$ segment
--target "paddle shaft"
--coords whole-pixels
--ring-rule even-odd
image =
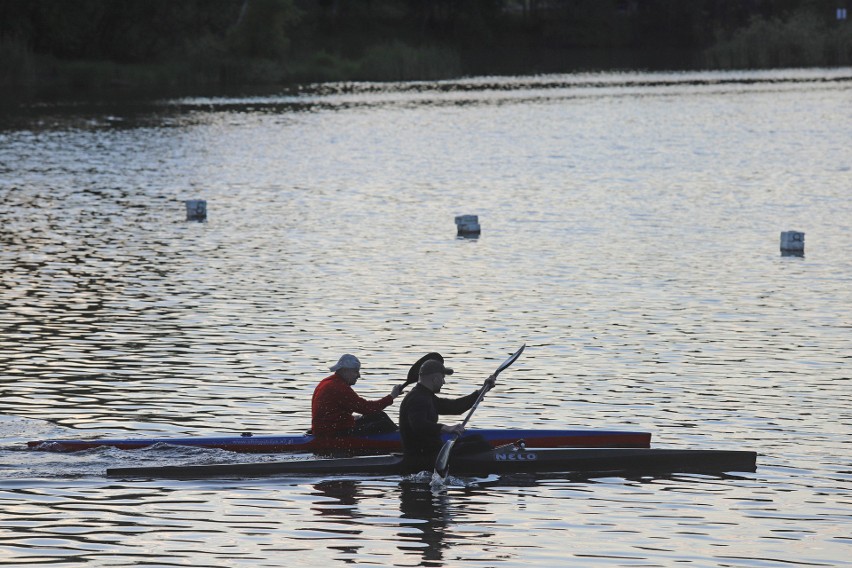
[[[461,424],[462,428],[464,428],[468,422],[474,412],[484,397],[486,393],[490,388],[486,389],[484,384],[480,391],[478,396],[476,400],[468,413]],[[455,434],[455,437],[458,438],[459,434]]]
[[[436,459],[435,471],[441,478],[445,478],[447,474],[448,468],[449,457],[454,444],[461,435],[457,432],[453,432],[448,440],[443,445]],[[484,385],[470,410],[461,424],[462,428],[464,428],[484,396],[487,390]]]
[[[399,385],[400,387],[400,394],[402,394],[402,393],[406,387],[418,381],[416,379],[414,380],[409,379]]]
[[[518,358],[525,348],[525,343],[520,349],[501,364],[492,376],[496,380],[497,376]],[[483,386],[474,404],[462,423],[462,427],[465,427],[467,423],[483,398],[490,388],[487,389]]]

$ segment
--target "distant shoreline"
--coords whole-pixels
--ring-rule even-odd
[[[268,60],[234,59],[221,62],[222,67],[260,68],[252,77],[233,81],[221,73],[211,74],[194,67],[191,61],[174,61],[151,64],[126,64],[103,61],[63,61],[45,57],[35,57],[30,63],[28,74],[17,81],[5,81],[0,87],[0,100],[60,99],[70,97],[93,97],[117,95],[174,93],[178,95],[198,95],[295,88],[306,85],[333,82],[375,82],[451,80],[479,76],[506,76],[601,72],[672,72],[823,67],[842,67],[846,65],[828,65],[816,63],[812,65],[730,66],[706,65],[706,54],[667,49],[630,50],[626,49],[572,49],[520,54],[516,52],[513,60],[501,59],[499,65],[477,62],[477,54],[468,54],[463,71],[459,60],[443,68],[436,66],[422,76],[412,71],[399,74],[331,71],[323,68],[314,69],[304,66],[291,69],[290,74],[281,74],[268,70],[266,74],[260,71],[265,67],[275,67]]]
[[[133,3],[87,2],[80,0],[37,0],[8,5],[0,21],[0,95],[5,99],[33,99],[68,96],[101,96],[106,93],[152,91],[209,92],[223,89],[282,88],[326,82],[447,80],[475,76],[507,76],[584,72],[732,70],[852,66],[852,23],[824,7],[798,0],[786,6],[722,8],[718,2],[684,3],[676,10],[664,3],[591,3],[582,10],[577,3],[490,2],[417,4],[395,0],[384,3],[318,3],[299,0],[222,0],[218,2],[176,3],[163,0]]]

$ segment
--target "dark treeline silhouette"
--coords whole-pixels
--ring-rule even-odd
[[[642,65],[642,54],[656,54],[659,67],[701,66],[720,67],[848,64],[852,58],[849,26],[837,16],[848,0],[1,0],[0,5],[0,79],[15,84],[68,81],[79,86],[99,86],[107,76],[113,83],[184,83],[188,84],[275,83],[303,80],[350,79],[426,79],[466,74],[568,71],[579,68]],[[606,56],[621,53],[621,59]]]

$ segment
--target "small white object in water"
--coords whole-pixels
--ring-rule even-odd
[[[207,217],[207,205],[205,200],[195,199],[185,201],[187,221],[204,221]]]
[[[461,215],[455,217],[455,222],[457,226],[457,235],[478,235],[481,231],[477,215]]]
[[[780,248],[783,253],[804,254],[804,247],[805,233],[796,231],[786,231],[781,233],[780,244]]]

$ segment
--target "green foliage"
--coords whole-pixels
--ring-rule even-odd
[[[852,64],[852,25],[835,22],[836,0],[211,0],[0,0],[0,89],[25,85],[72,86],[89,90],[117,86],[211,85],[305,81],[440,79],[493,70],[500,72],[562,71],[579,68],[606,68],[612,53],[664,53],[670,64],[695,60],[688,56],[703,52],[709,67],[765,67]]]
[[[69,0],[65,2],[58,0],[42,0],[31,3],[31,15],[35,23],[35,33],[32,39],[35,50],[39,52],[46,52],[61,58],[83,58],[96,56],[99,47],[93,39],[99,38],[109,6],[106,2],[95,0]]]
[[[34,53],[64,59],[82,60],[86,59],[125,62],[147,62],[165,59],[188,38],[212,34],[223,35],[239,14],[240,0],[5,0],[0,5],[0,37],[15,35],[31,47]]]
[[[623,19],[614,17],[616,4],[614,0],[577,0],[560,4],[557,8],[539,15],[539,34],[544,44],[551,47],[578,47],[622,45],[626,43],[622,27]]]
[[[641,13],[638,19],[636,33],[642,45],[658,47],[663,46],[685,48],[696,48],[709,41],[706,10],[702,2],[678,0],[656,0],[649,9]]]
[[[852,65],[852,26],[848,25],[842,25],[830,30],[825,36],[824,41],[824,56],[825,64],[836,66],[848,66]]]
[[[458,77],[461,73],[461,61],[457,51],[443,47],[413,47],[401,42],[393,42],[369,48],[360,59],[349,59],[324,51],[316,52],[306,59],[295,64],[292,69],[290,77],[294,80],[329,82],[351,81],[355,80],[376,81],[431,80]]]
[[[747,27],[737,30],[727,38],[723,38],[704,53],[708,66],[716,68],[768,68],[817,66],[831,64],[839,65],[848,63],[852,54],[852,33],[848,26],[836,26],[832,29],[825,20],[811,10],[795,12],[786,19],[776,19],[754,18]]]
[[[358,75],[358,64],[354,61],[339,57],[327,51],[322,50],[314,53],[306,59],[295,64],[291,72],[291,78],[296,81],[321,82],[336,82],[353,80]]]
[[[246,1],[244,11],[238,23],[228,38],[228,48],[235,55],[252,58],[281,59],[287,55],[290,49],[290,31],[299,22],[301,13],[294,5],[292,0],[254,0]]]
[[[34,81],[36,70],[35,57],[22,40],[11,38],[0,38],[0,83],[7,83],[28,84]]]
[[[368,80],[393,81],[412,80],[434,80],[455,77],[461,74],[461,61],[456,51],[447,48],[435,47],[425,47],[415,48],[399,42],[390,43],[369,48],[361,60],[357,78]]]

